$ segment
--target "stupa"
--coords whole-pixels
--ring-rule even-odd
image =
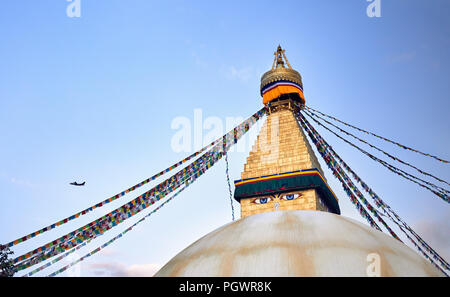
[[[268,276],[272,277],[289,276],[442,276],[441,272],[414,251],[399,241],[352,219],[341,216],[337,197],[329,186],[317,158],[302,129],[295,118],[293,111],[305,104],[301,75],[291,67],[283,49],[279,46],[276,52],[272,68],[262,76],[260,89],[264,104],[268,107],[269,113],[244,167],[240,180],[235,181],[235,198],[241,204],[241,219],[223,226],[201,238],[179,253],[160,269],[155,276],[223,277],[238,276]]]

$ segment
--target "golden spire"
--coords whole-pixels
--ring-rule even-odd
[[[235,199],[241,203],[241,218],[263,212],[289,210],[313,210],[331,212],[339,215],[340,211],[337,199],[327,183],[320,165],[306,137],[293,112],[297,103],[304,104],[303,87],[300,74],[292,68],[287,59],[284,51],[279,44],[275,53],[272,68],[261,77],[261,94],[263,98],[263,103],[269,106],[269,114],[246,161],[240,180],[235,181]]]
[[[289,69],[293,69],[292,68],[285,54],[285,50],[281,48],[281,45],[279,45],[276,52],[274,53],[275,57],[272,67],[272,70],[274,70],[276,64],[276,68],[285,68],[285,61],[289,68]]]

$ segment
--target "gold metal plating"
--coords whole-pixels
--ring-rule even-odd
[[[277,50],[278,51],[274,53],[275,57],[274,62],[272,66],[272,69],[267,72],[262,76],[260,89],[262,90],[265,86],[271,83],[282,80],[286,80],[291,81],[298,84],[303,88],[302,79],[300,74],[292,68],[287,59],[285,54],[285,50],[278,46]],[[285,67],[285,61],[288,66],[288,68]]]

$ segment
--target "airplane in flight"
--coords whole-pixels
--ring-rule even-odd
[[[81,183],[74,182],[70,183],[70,185],[79,186],[84,186],[85,184],[85,182]]]

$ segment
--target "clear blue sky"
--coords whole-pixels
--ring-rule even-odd
[[[450,75],[450,1],[382,0],[381,18],[367,18],[365,0],[337,1],[155,1],[81,0],[81,18],[69,18],[66,14],[67,1],[61,0],[30,1],[10,0],[2,2],[0,13],[0,183],[1,190],[0,242],[4,243],[61,219],[104,199],[152,175],[186,156],[171,149],[171,139],[176,131],[170,128],[172,120],[180,115],[192,119],[196,108],[202,108],[203,117],[247,117],[263,106],[259,91],[260,76],[270,68],[276,45],[282,45],[292,66],[302,74],[308,105],[364,128],[427,152],[450,159],[449,113]],[[97,256],[81,263],[81,275],[131,275],[156,269],[197,239],[231,220],[229,200],[224,165],[222,161],[186,191],[148,220]],[[450,207],[429,192],[393,174],[319,128],[322,134],[365,181],[433,246],[450,260]],[[97,217],[142,193],[148,186],[88,216],[14,248],[15,256],[36,247]],[[450,180],[449,166],[372,139],[375,143],[408,161],[445,179]],[[327,178],[340,199],[342,214],[362,221],[338,183],[327,170]],[[80,251],[77,255],[83,255],[119,233],[142,216],[145,212],[115,228]],[[230,154],[231,179],[239,179],[248,152]],[[75,180],[88,182],[85,187],[72,187],[67,184]],[[62,265],[56,265],[38,275],[46,275]]]

